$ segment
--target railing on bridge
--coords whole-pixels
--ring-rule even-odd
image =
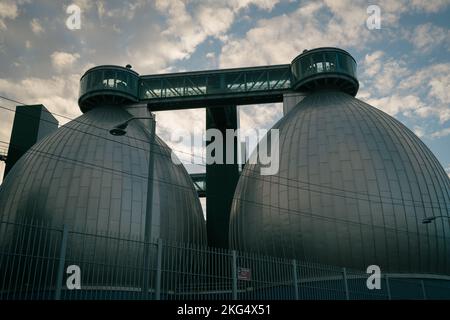
[[[282,93],[289,91],[291,87],[290,80],[290,65],[277,65],[271,66],[204,71],[142,76],[140,77],[139,100],[149,103],[152,109],[174,104],[179,108],[183,106],[190,107],[204,104],[200,106],[220,104],[235,103],[239,100],[239,104],[254,103],[261,99],[273,101],[282,101]]]

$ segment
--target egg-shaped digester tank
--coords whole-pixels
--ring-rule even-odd
[[[128,120],[134,116],[151,116],[146,108],[134,107],[124,103],[122,94],[118,96],[117,104],[93,104],[102,101],[112,103],[114,92],[110,90],[107,97],[91,95],[89,104],[81,100],[84,114],[66,124],[33,146],[13,167],[0,188],[0,219],[19,225],[23,223],[41,223],[55,229],[48,231],[46,237],[33,233],[22,237],[20,228],[12,225],[4,229],[2,248],[14,248],[15,244],[22,243],[25,251],[24,239],[32,243],[40,239],[39,247],[43,256],[58,257],[62,226],[66,225],[69,229],[66,260],[74,264],[83,264],[83,285],[139,288],[141,284],[145,236],[150,242],[160,238],[167,241],[202,245],[206,243],[206,227],[200,203],[191,179],[183,165],[173,162],[170,148],[157,136],[151,139],[148,123],[144,120],[130,121],[123,136],[114,136],[109,133],[113,127]],[[153,188],[151,216],[146,216],[148,176],[150,153],[153,158]],[[153,260],[156,247],[152,244],[150,249]],[[134,276],[124,276],[129,271],[134,269]],[[150,226],[147,235],[145,229],[146,224]],[[32,273],[38,272],[35,264]],[[122,241],[117,239],[127,239],[131,241]]]
[[[239,180],[232,205],[230,220],[230,248],[364,270],[370,265],[378,265],[383,272],[431,273],[450,274],[450,225],[447,219],[437,219],[428,224],[421,223],[425,217],[450,216],[450,179],[434,155],[416,135],[396,119],[352,96],[358,88],[354,83],[356,73],[350,63],[345,77],[333,73],[327,79],[326,55],[330,48],[319,55],[324,59],[319,63],[306,53],[302,54],[311,65],[304,64],[303,71],[314,69],[317,76],[299,74],[299,81],[307,95],[272,128],[279,130],[279,170],[275,175],[262,176],[259,164],[246,164]],[[321,50],[311,50],[315,56]],[[266,138],[270,140],[270,130]]]

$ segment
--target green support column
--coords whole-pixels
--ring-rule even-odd
[[[206,209],[208,245],[213,247],[228,248],[228,240],[229,218],[232,200],[239,176],[237,157],[237,148],[236,139],[234,139],[234,159],[233,164],[226,164],[226,129],[237,129],[237,113],[236,106],[220,106],[222,107],[206,108],[206,129],[216,128],[222,132],[223,140],[223,164],[206,164]]]
[[[58,120],[42,105],[29,105],[25,106],[17,106],[8,151],[7,157],[5,165],[4,178],[7,175],[17,161],[36,143],[49,134],[55,131],[58,127]]]

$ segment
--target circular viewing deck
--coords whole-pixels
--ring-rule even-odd
[[[294,59],[291,64],[291,86],[293,90],[300,91],[311,91],[322,88],[336,88],[349,94],[355,96],[358,90],[359,86],[356,73],[356,62],[352,56],[346,51],[336,48],[326,47],[305,51]]]
[[[85,112],[89,110],[93,107],[100,104],[121,104],[134,102],[138,102],[138,92],[139,74],[129,68],[109,65],[99,66],[87,70],[80,80],[80,91],[78,103],[82,112]]]

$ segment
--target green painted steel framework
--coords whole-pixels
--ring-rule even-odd
[[[294,59],[291,64],[227,69],[150,75],[140,75],[129,68],[109,65],[95,67],[87,71],[81,78],[79,104],[82,110],[86,111],[99,102],[132,103],[146,103],[152,111],[156,111],[230,105],[239,105],[278,102],[283,102],[283,94],[295,91],[307,91],[313,89],[316,83],[327,80],[329,85],[337,86],[354,96],[358,89],[358,82],[356,76],[356,63],[352,56],[344,50],[336,48],[319,48],[304,52]]]
[[[170,108],[178,109],[216,105],[229,105],[278,102],[282,101],[283,94],[291,89],[290,82],[290,65],[270,66],[220,70],[148,76],[141,77],[140,82],[139,100],[148,102],[151,109],[155,111]]]
[[[237,128],[237,118],[236,105],[282,102],[284,94],[292,92],[307,92],[323,86],[335,87],[354,96],[359,87],[356,75],[356,62],[349,53],[341,49],[328,47],[304,51],[289,64],[216,70],[147,75],[140,75],[129,66],[125,67],[107,65],[90,68],[80,79],[80,94],[78,103],[82,111],[86,112],[98,105],[120,105],[127,104],[148,107],[150,111],[178,110],[194,108],[206,108],[205,121],[207,130],[213,128],[222,131]],[[207,197],[207,218],[208,244],[213,247],[228,248],[228,223],[232,200],[239,177],[238,164],[207,164],[203,188],[195,181],[198,193]],[[232,142],[236,151],[236,141]],[[229,144],[224,140],[224,145]]]

